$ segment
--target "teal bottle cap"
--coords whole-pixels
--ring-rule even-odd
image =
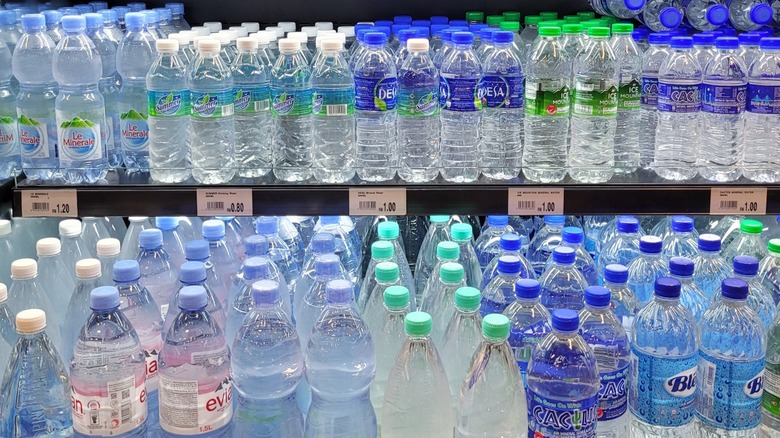
[[[381,239],[392,240],[397,238],[399,234],[399,227],[397,223],[390,221],[379,223],[378,228],[378,235]]]
[[[432,325],[432,318],[428,313],[422,312],[410,312],[405,318],[405,330],[408,335],[417,336],[427,336],[431,333]]]
[[[385,290],[383,296],[386,307],[391,310],[402,310],[408,306],[409,302],[409,292],[407,288],[402,286],[391,286]]]
[[[461,264],[457,263],[448,262],[443,264],[440,269],[440,279],[445,282],[450,283],[456,283],[462,281],[464,276],[464,269]]]
[[[381,262],[376,265],[375,272],[376,281],[385,283],[398,281],[399,275],[399,268],[397,264],[392,262]]]
[[[457,289],[455,295],[455,306],[463,310],[473,311],[479,308],[481,299],[481,294],[478,289],[471,287],[462,287]]]
[[[510,322],[508,318],[501,314],[489,314],[484,317],[482,321],[482,333],[485,338],[491,340],[505,340],[509,338]]]

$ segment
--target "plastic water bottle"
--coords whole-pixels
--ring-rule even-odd
[[[179,294],[178,306],[181,311],[177,316],[165,338],[165,342],[159,356],[159,384],[160,424],[165,435],[196,435],[208,437],[231,437],[230,422],[233,414],[232,397],[232,379],[230,373],[230,352],[220,328],[206,309],[208,299],[205,288],[198,286],[189,286],[182,289]]]
[[[703,70],[716,53],[715,48],[715,41],[716,37],[715,34],[707,33],[701,33],[693,35],[693,45],[694,43],[693,53],[699,62]]]
[[[0,412],[5,420],[1,427],[4,435],[18,437],[38,434],[42,431],[54,436],[73,436],[71,412],[71,390],[66,371],[55,347],[45,332],[46,324],[46,315],[44,311],[36,308],[20,311],[16,316],[16,328],[19,338],[14,347],[1,386]]]
[[[762,38],[760,45],[761,50],[759,56],[751,66],[748,72],[748,83],[747,112],[745,116],[745,132],[743,166],[743,175],[750,180],[758,182],[775,182],[780,180],[780,175],[774,162],[776,156],[776,151],[780,150],[780,142],[776,141],[776,120],[780,110],[775,102],[776,91],[780,85],[780,69],[777,64],[780,59],[780,39],[774,38]]]
[[[381,413],[385,390],[389,375],[405,339],[404,326],[404,318],[410,312],[409,303],[409,291],[402,286],[394,286],[384,290],[384,309],[377,323],[377,336],[373,337],[376,357],[376,375],[371,387],[371,401],[375,411]],[[381,421],[378,417],[378,427],[381,432]]]
[[[0,178],[11,178],[16,177],[21,170],[21,161],[19,141],[16,125],[17,116],[16,109],[16,97],[11,87],[12,67],[12,55],[9,48],[0,46],[0,62],[2,62],[2,67],[0,70]]]
[[[741,280],[731,278],[722,281],[722,299],[708,309],[698,327],[701,334],[701,344],[698,356],[698,375],[703,378],[696,384],[697,432],[701,435],[740,436],[757,435],[761,419],[759,412],[763,387],[767,346],[766,331],[757,315],[747,304],[748,284]]]
[[[701,107],[700,87],[702,80],[702,68],[691,52],[692,42],[691,37],[672,37],[671,42],[671,52],[659,69],[658,100],[658,122],[656,132],[655,161],[654,169],[658,175],[667,180],[684,181],[693,178],[696,174],[697,150],[700,143],[699,134],[699,114]]]
[[[749,285],[750,289],[747,299],[747,306],[753,310],[762,322],[763,326],[767,331],[776,315],[776,305],[772,294],[761,281],[757,275],[759,266],[758,260],[751,256],[736,256],[733,262],[733,277],[744,281]],[[717,291],[712,301],[718,300]]]
[[[21,22],[24,32],[13,52],[12,64],[14,77],[18,80],[20,89],[16,99],[16,109],[18,117],[18,131],[22,164],[26,178],[33,180],[51,180],[58,171],[57,126],[55,120],[54,101],[57,96],[57,86],[50,68],[40,68],[41,64],[48,67],[52,62],[55,44],[45,31],[45,21],[43,16],[38,14],[26,14]]]
[[[724,246],[721,252],[721,256],[727,263],[731,264],[734,258],[739,255],[750,255],[761,261],[767,254],[767,247],[761,236],[763,229],[763,224],[759,221],[751,219],[742,219],[740,222],[740,230],[736,237],[727,245]]]
[[[482,279],[479,288],[484,289],[490,281],[498,275],[498,263],[501,256],[513,256],[519,259],[521,264],[520,276],[523,278],[535,278],[536,274],[531,264],[524,256],[521,246],[521,239],[516,233],[504,233],[501,237],[499,244],[500,250],[483,271]]]
[[[284,437],[303,436],[303,418],[295,398],[296,389],[303,375],[304,359],[299,337],[288,315],[281,307],[280,284],[270,280],[263,280],[254,284],[252,288],[254,307],[243,319],[232,347],[231,369],[237,394],[237,402],[233,429],[236,434],[251,436],[268,436],[275,431]]]
[[[497,275],[484,287],[480,311],[483,316],[492,313],[502,313],[514,300],[514,289],[516,281],[524,277],[525,270],[523,268],[523,264],[519,258],[511,255],[504,255],[499,257],[497,267]]]
[[[475,243],[475,250],[481,269],[483,269],[497,256],[500,251],[500,246],[501,236],[505,233],[511,233],[515,231],[509,224],[509,216],[504,216],[493,215],[486,218],[487,227],[480,234]]]
[[[516,300],[505,309],[503,313],[509,318],[511,324],[509,342],[513,352],[513,356],[519,368],[524,386],[526,386],[526,372],[532,351],[542,338],[551,331],[550,320],[550,314],[540,301],[541,287],[538,281],[531,279],[519,279],[514,286]]]
[[[363,290],[359,297],[358,308],[362,313],[367,325],[372,332],[373,335],[377,335],[378,323],[381,317],[384,304],[384,291],[391,287],[400,285],[399,268],[396,263],[385,261],[377,264],[373,274],[375,279],[371,290]],[[414,304],[410,299],[410,307]]]
[[[685,23],[697,30],[702,31],[710,31],[718,29],[723,25],[728,22],[729,17],[728,8],[717,0],[681,0],[680,5],[684,12]]]
[[[437,244],[436,255],[436,262],[433,267],[424,287],[419,294],[420,295],[419,306],[422,310],[426,297],[429,296],[433,291],[433,287],[439,278],[439,273],[443,264],[447,263],[456,262],[459,260],[460,248],[457,243],[449,241],[444,241]]]
[[[15,319],[8,307],[7,299],[8,295],[7,288],[4,283],[0,283],[0,360],[7,364],[9,363],[12,350],[18,339],[18,335],[15,326]]]
[[[600,278],[603,278],[605,267],[610,264],[619,264],[625,266],[629,266],[632,261],[640,256],[641,247],[640,228],[638,219],[632,216],[619,216],[617,220],[616,228],[617,232],[614,238],[603,244],[598,257],[598,266],[597,271]],[[603,238],[606,232],[602,232]]]
[[[61,25],[61,20],[63,15],[60,11],[52,10],[48,10],[41,12],[45,19],[46,32],[51,38],[55,45],[61,40],[63,35]],[[24,33],[24,23],[22,23],[22,30]]]
[[[680,9],[680,3],[676,0],[647,0],[644,10],[635,18],[643,24],[655,32],[667,31],[675,29],[682,24],[683,16],[683,10]]]
[[[711,234],[701,234],[698,239],[698,254],[693,257],[694,265],[694,282],[701,288],[708,300],[711,299],[715,291],[719,286],[722,280],[728,277],[730,273],[729,267],[720,256],[721,240],[717,235]]]
[[[225,225],[223,221],[216,219],[204,221],[202,228],[202,234],[204,239],[209,243],[210,251],[210,260],[214,267],[215,275],[220,279],[222,283],[220,287],[213,291],[220,301],[223,308],[227,308],[227,299],[232,283],[233,276],[238,272],[240,261],[238,261],[231,247],[227,243],[225,239]]]
[[[165,7],[172,11],[171,24],[180,30],[186,30],[190,29],[190,25],[189,25],[184,17],[184,4],[179,2],[172,2],[168,3],[165,3]]]
[[[72,292],[75,286],[72,275],[64,263],[61,252],[61,245],[59,239],[53,238],[45,238],[39,240],[36,244],[37,261],[39,273],[38,282],[42,289],[46,294],[50,302],[58,302],[64,298],[61,292],[65,290],[68,295]]]
[[[628,270],[625,266],[617,264],[606,265],[604,273],[604,287],[610,291],[611,295],[611,308],[615,315],[620,321],[623,327],[630,337],[633,321],[637,311],[638,305],[637,299],[634,293],[628,286]]]
[[[656,126],[658,118],[658,76],[661,65],[669,53],[669,43],[671,38],[669,34],[661,33],[654,33],[647,37],[650,45],[648,50],[643,53],[642,60],[641,93],[640,101],[641,105],[640,116],[641,120],[639,134],[640,166],[644,169],[648,169],[654,164]]]
[[[639,132],[641,120],[640,119],[642,64],[642,53],[632,38],[633,26],[626,23],[615,23],[612,27],[613,36],[610,42],[613,51],[617,59],[619,74],[619,80],[617,96],[617,118],[614,144],[615,166],[615,174],[632,173],[640,166]]]
[[[410,266],[404,250],[403,245],[399,240],[399,233],[400,231],[398,223],[393,221],[378,223],[377,232],[379,240],[383,240],[392,243],[394,249],[393,254],[394,260],[399,267],[401,280],[401,284],[409,289],[413,295],[410,299],[412,303],[412,308],[416,308],[414,294],[415,288]]]
[[[172,265],[169,255],[162,247],[163,240],[161,231],[157,229],[142,230],[138,238],[141,249],[136,259],[140,266],[142,283],[148,290],[159,307],[161,318],[165,318],[167,313],[171,295],[175,290],[178,279],[178,267]]]
[[[118,45],[116,66],[118,72],[122,77],[119,102],[121,142],[124,164],[128,169],[136,171],[146,171],[149,167],[149,142],[148,109],[147,91],[145,82],[147,74],[156,57],[155,38],[148,30],[146,18],[143,14],[133,12],[125,15],[126,33]]]
[[[632,18],[639,14],[644,9],[646,1],[642,0],[609,0],[605,2],[590,1],[591,7],[601,15],[612,16],[625,19]]]
[[[777,408],[777,403],[780,398],[780,388],[778,388],[777,379],[780,374],[780,356],[778,356],[778,348],[780,345],[778,338],[780,326],[780,319],[776,319],[770,326],[767,333],[766,367],[764,371],[761,419],[760,436],[776,438],[778,427],[780,423],[780,413]]]
[[[533,267],[537,277],[543,273],[546,267],[547,262],[555,248],[560,245],[562,238],[562,231],[565,224],[565,216],[557,215],[544,216],[544,224],[539,231],[535,233],[531,241],[527,252],[529,261]]]
[[[764,286],[772,295],[776,303],[780,300],[780,266],[778,266],[780,250],[780,239],[771,239],[768,244],[768,254],[760,263],[758,277]]]
[[[598,285],[598,280],[597,269],[594,261],[583,245],[584,237],[583,229],[576,227],[563,227],[562,240],[559,247],[569,247],[575,249],[575,265],[586,280],[589,285]],[[553,263],[552,256],[548,259],[545,270],[549,269]]]
[[[57,313],[53,313],[54,308],[46,293],[42,287],[38,279],[38,267],[35,260],[23,258],[15,260],[11,264],[11,276],[12,282],[8,288],[8,306],[14,316],[20,312],[27,309],[40,309],[44,311],[49,311],[54,317],[50,322],[50,327],[47,333],[56,348],[61,346],[61,329],[63,321],[61,316]]]
[[[63,357],[63,361],[69,361],[72,357],[74,347],[79,339],[79,335],[84,324],[87,320],[90,314],[90,295],[91,291],[99,286],[98,280],[101,274],[100,260],[90,258],[81,260],[76,265],[76,271],[77,283],[71,295],[67,308],[66,317],[61,322],[61,334],[62,340],[60,351]]]
[[[130,216],[128,218],[129,224],[122,240],[120,256],[120,260],[129,259],[136,259],[140,249],[139,240],[139,235],[142,230],[152,228],[149,218],[144,216]]]
[[[697,353],[700,341],[700,335],[693,316],[680,302],[681,285],[677,280],[661,277],[655,281],[654,298],[637,314],[631,335],[632,364],[629,379],[629,405],[631,412],[631,436],[659,437],[684,437],[693,435],[693,420],[695,416],[695,398],[697,375]],[[669,409],[675,409],[676,415],[668,415]]]
[[[412,312],[406,316],[405,323],[406,338],[394,365],[388,380],[382,412],[382,436],[389,438],[400,438],[418,435],[433,438],[452,437],[454,428],[454,415],[451,403],[451,397],[446,375],[439,355],[431,337],[432,321],[431,316],[423,312]]]
[[[698,323],[702,316],[709,306],[707,299],[700,287],[693,281],[694,263],[688,257],[672,257],[669,261],[669,276],[677,280],[681,283],[681,289],[680,302],[691,314]]]
[[[70,363],[70,374],[72,390],[72,411],[75,431],[78,436],[87,436],[104,433],[117,434],[129,437],[144,437],[147,433],[147,406],[145,359],[138,336],[131,322],[120,309],[120,296],[116,287],[102,286],[91,291],[89,298],[91,313],[81,329],[74,347],[73,358]],[[104,366],[98,371],[94,369],[94,361],[98,358]]]
[[[436,263],[436,259],[438,246],[441,242],[448,241],[449,238],[447,234],[448,228],[448,224],[450,217],[445,215],[434,215],[429,217],[429,226],[419,250],[414,270],[415,290],[417,294],[418,303],[426,284],[432,273],[432,269]]]
[[[119,17],[117,11],[108,9],[100,9],[95,11],[103,16],[103,29],[107,37],[116,45],[118,45],[124,34],[123,30],[119,26]],[[50,35],[53,39],[57,36],[61,36],[62,35],[57,33],[62,31],[59,28],[59,23],[57,23],[57,28],[50,26],[47,20],[47,28]]]
[[[761,0],[729,0],[723,3],[728,7],[730,24],[739,31],[752,31],[771,23],[773,16],[773,11],[772,6],[766,2]]]
[[[439,342],[442,340],[448,324],[455,310],[455,302],[454,297],[457,290],[467,285],[464,278],[463,266],[458,263],[447,262],[441,265],[437,279],[429,288],[423,298],[420,309],[436,318],[433,328],[433,335],[434,341]]]
[[[58,227],[63,251],[62,255],[67,271],[74,280],[75,276],[74,270],[77,262],[82,259],[91,257],[93,250],[89,249],[81,237],[82,229],[82,223],[77,219],[67,219],[60,222]]]
[[[470,225],[463,223],[451,224],[450,231],[450,239],[459,246],[459,255],[458,262],[463,266],[465,273],[466,285],[472,287],[479,287],[482,279],[482,274],[480,266],[474,246],[473,233],[474,231]]]
[[[647,303],[651,301],[655,280],[661,277],[668,276],[668,264],[662,254],[662,248],[663,244],[661,240],[654,236],[643,236],[640,240],[639,248],[640,252],[639,256],[632,261],[627,265],[629,278],[628,283],[629,287],[634,293],[638,302],[638,309],[644,307]]]
[[[575,249],[567,247],[558,247],[552,252],[553,266],[543,273],[539,280],[542,290],[541,303],[550,311],[563,308],[578,310],[582,309],[584,305],[583,294],[588,285],[587,281],[575,266]]]
[[[482,338],[480,332],[481,323],[482,319],[479,312],[480,302],[480,293],[478,289],[467,287],[461,287],[455,293],[454,298],[455,310],[447,324],[440,344],[442,362],[449,382],[453,408],[457,409],[461,385],[469,370],[472,357],[479,346]]]
[[[533,352],[529,361],[527,377],[528,381],[527,396],[528,400],[529,436],[554,436],[559,434],[579,432],[587,436],[595,436],[598,406],[597,396],[599,392],[600,382],[594,352],[578,332],[579,318],[576,312],[570,309],[557,309],[552,314],[552,331],[543,337]],[[562,421],[564,417],[571,420]],[[562,410],[559,406],[566,406]]]
[[[167,308],[167,313],[163,318],[164,324],[162,333],[164,338],[167,334],[175,319],[179,312],[177,304],[179,295],[183,289],[188,286],[202,286],[206,291],[208,298],[208,302],[207,309],[215,322],[220,328],[224,334],[226,330],[226,318],[227,310],[221,303],[220,299],[216,294],[206,283],[207,275],[205,264],[201,262],[187,262],[182,264],[179,270],[179,282],[170,297]],[[232,338],[228,341],[232,342]]]
[[[102,239],[111,237],[108,228],[110,225],[108,218],[102,217],[82,217],[82,229],[81,236],[87,248],[94,254],[97,242]]]
[[[547,31],[548,35],[543,35],[539,27],[539,23],[543,20],[537,15],[526,15],[524,18],[524,26],[520,35],[520,39],[523,44],[523,50],[525,58],[532,62],[533,52],[539,36],[554,36]]]
[[[186,261],[185,238],[179,228],[180,221],[179,217],[157,217],[155,221],[156,228],[160,229],[163,235],[163,247],[169,255],[171,262],[174,266],[179,266]]]
[[[677,256],[692,258],[698,254],[698,243],[695,235],[694,222],[692,218],[687,216],[676,215],[671,217],[671,227],[672,233],[665,238],[663,242],[663,253],[666,258],[671,258]]]
[[[739,48],[737,52],[738,56],[742,58],[745,67],[745,75],[747,75],[748,71],[752,64],[760,55],[760,40],[762,39],[762,35],[757,31],[753,32],[748,32],[740,34],[738,38],[739,44]]]
[[[332,254],[327,254],[315,257],[315,273],[314,280],[308,290],[304,292],[300,298],[296,295],[293,310],[296,321],[296,327],[303,344],[307,343],[312,328],[327,302],[326,288],[328,283],[333,280],[344,279],[343,273],[339,269],[340,265],[338,257]]]

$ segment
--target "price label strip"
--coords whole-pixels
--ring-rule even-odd
[[[727,215],[731,214],[744,215],[766,215],[767,203],[767,187],[713,187],[711,188],[710,205],[710,215]]]
[[[252,189],[233,189],[211,188],[197,189],[197,216],[253,216],[253,204]]]
[[[407,196],[405,188],[350,188],[349,193],[349,215],[358,216],[388,215],[398,215],[402,216],[407,214]]]
[[[79,217],[77,197],[77,191],[72,189],[66,190],[26,190],[22,192],[21,204],[22,212],[21,210],[22,217]]]
[[[510,187],[508,193],[508,214],[520,216],[537,215],[560,215],[564,214],[564,188],[558,188],[520,187]]]

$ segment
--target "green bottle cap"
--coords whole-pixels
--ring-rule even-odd
[[[521,15],[521,13],[516,11],[506,11],[502,13],[503,18],[507,21],[520,21]]]
[[[552,26],[547,26],[549,27],[543,27],[539,28],[539,34],[540,36],[551,37],[559,37],[561,34],[561,28]]]
[[[460,309],[467,311],[473,311],[479,308],[481,299],[481,295],[478,289],[471,287],[462,287],[457,289],[455,295],[455,305]]]
[[[592,27],[587,30],[587,35],[590,37],[609,37],[610,33],[610,32],[609,28],[605,27]]]
[[[614,17],[610,16],[606,16],[599,19],[602,20],[603,20],[611,25],[618,22],[618,19]]]
[[[763,230],[763,224],[759,221],[751,219],[743,219],[740,223],[740,230],[745,233],[750,234],[760,234]]]
[[[629,23],[616,23],[612,25],[612,33],[615,34],[630,34],[632,33],[634,28],[633,24]]]
[[[432,320],[430,314],[423,312],[412,312],[405,316],[405,330],[408,335],[415,336],[420,336],[422,337],[427,336],[431,333],[432,325]]]
[[[486,23],[490,26],[496,26],[500,24],[500,23],[504,21],[508,21],[504,16],[498,15],[491,15],[486,17]]]
[[[578,12],[576,15],[584,19],[591,19],[595,18],[595,12],[591,11],[580,11],[582,12]]]
[[[433,215],[429,217],[429,221],[432,223],[442,223],[449,222],[450,218],[450,216],[446,215]]]
[[[478,11],[467,11],[465,15],[466,20],[469,21],[482,22],[484,19],[484,12]]]
[[[392,286],[384,290],[383,298],[385,306],[391,310],[402,310],[408,306],[409,302],[409,292],[407,288],[402,286]]]
[[[566,24],[562,26],[562,33],[565,34],[580,34],[582,33],[584,29],[582,25],[580,24]]]
[[[591,27],[596,27],[601,26],[601,22],[597,20],[587,20],[580,22],[580,23],[586,31],[588,29]]]
[[[378,224],[378,234],[379,238],[388,240],[392,240],[397,238],[399,234],[399,227],[397,223],[393,221],[386,221]]]
[[[520,27],[520,23],[515,21],[504,21],[499,24],[499,28],[502,30],[509,31],[515,31],[513,32],[519,31]]]
[[[458,260],[460,254],[460,248],[458,244],[454,242],[448,241],[440,242],[437,246],[437,258],[444,260]]]
[[[553,11],[543,11],[539,13],[539,16],[544,20],[554,20],[558,18],[558,13]]]
[[[509,339],[510,322],[508,318],[502,314],[489,314],[484,317],[482,321],[482,333],[485,338],[489,340],[495,340],[499,341]]]
[[[464,276],[464,269],[462,265],[458,263],[449,262],[442,264],[439,274],[441,281],[449,283],[457,283],[462,281]]]
[[[540,27],[549,27],[547,26],[561,27],[561,25],[556,21],[558,20],[544,20],[546,21],[542,21],[537,25]]]
[[[777,253],[780,254],[780,239],[771,239],[768,244],[768,250],[773,253]]]
[[[602,28],[603,27],[610,27],[612,23],[612,21],[606,18],[603,17],[593,20],[599,22]]]
[[[399,276],[399,268],[397,264],[392,262],[381,262],[376,265],[375,272],[375,277],[377,282],[388,283],[394,282],[398,280]]]
[[[584,20],[582,19],[584,18],[574,15],[568,15],[563,17],[563,18],[567,23],[574,24],[579,23]]]
[[[460,242],[470,240],[473,238],[473,230],[469,224],[460,223],[456,223],[451,226],[451,236],[453,241]]]
[[[526,16],[523,22],[527,25],[538,25],[538,23],[543,19],[539,16]]]
[[[371,254],[372,258],[379,260],[384,260],[392,258],[394,254],[394,248],[392,243],[388,241],[375,241],[371,246]]]

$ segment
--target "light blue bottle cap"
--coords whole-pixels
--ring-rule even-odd
[[[102,14],[96,13],[88,13],[83,15],[85,19],[87,29],[102,29],[104,20]]]
[[[397,223],[398,222],[390,221],[378,223],[377,232],[379,238],[386,240],[392,240],[398,238],[399,234],[399,227]]]
[[[125,24],[127,28],[133,28],[133,29],[145,27],[147,22],[144,14],[136,12],[130,12],[125,15]]]
[[[773,11],[772,7],[768,4],[764,3],[760,3],[753,6],[750,11],[750,19],[755,23],[761,25],[768,24],[772,20],[773,16]]]
[[[562,238],[563,242],[575,244],[581,244],[584,240],[584,234],[582,229],[578,227],[564,227],[562,233]]]
[[[497,216],[488,216],[487,219],[488,226],[495,227],[506,227],[509,223],[509,216],[495,215]]]
[[[188,261],[181,265],[179,273],[179,279],[181,283],[189,284],[205,282],[207,275],[207,271],[204,263],[196,261]]]
[[[683,277],[689,277],[693,275],[694,269],[694,265],[693,261],[686,257],[672,257],[669,262],[669,270],[672,275]]]
[[[322,225],[332,225],[339,224],[340,222],[340,216],[320,216],[320,221]]]
[[[81,15],[94,12],[94,8],[90,5],[86,4],[78,4],[73,6],[73,7],[77,9]]]
[[[125,6],[116,6],[111,8],[111,10],[116,11],[118,18],[125,20],[127,14],[131,12],[129,8]]]
[[[753,276],[757,275],[759,267],[759,261],[755,257],[751,256],[742,255],[734,258],[733,263],[733,269],[735,274],[740,275],[749,276]]]
[[[318,233],[311,237],[310,245],[310,249],[313,254],[317,255],[330,254],[335,252],[335,236],[329,233]]]
[[[116,23],[118,20],[118,15],[117,11],[109,9],[103,9],[99,11],[98,12],[103,16],[104,22],[105,23]]]
[[[546,215],[548,216],[544,216],[544,221],[546,224],[553,225],[557,226],[564,225],[565,221],[565,216],[561,215]]]
[[[114,286],[102,286],[93,289],[90,294],[90,308],[95,311],[109,311],[118,308],[120,304],[120,299],[118,289]]]
[[[456,223],[451,225],[450,230],[450,234],[453,241],[458,242],[470,241],[473,237],[473,232],[472,227],[468,224],[460,223]]]
[[[333,280],[327,283],[326,290],[327,300],[329,304],[345,304],[350,302],[352,298],[353,288],[353,283],[347,280],[339,279],[337,280]]]
[[[70,7],[65,7],[67,8],[61,8],[57,9],[63,14],[63,17],[71,15],[79,15],[79,13],[78,9]]]
[[[204,239],[209,240],[219,240],[225,237],[225,225],[223,221],[214,219],[212,220],[208,220],[203,222],[202,227],[202,235]]]
[[[205,288],[199,285],[189,286],[184,287],[179,291],[178,304],[179,308],[186,311],[196,311],[204,309],[208,303],[208,297]]]
[[[147,23],[148,24],[158,24],[159,22],[159,15],[156,11],[152,10],[145,10],[141,12],[146,17]]]
[[[514,288],[516,297],[523,299],[535,299],[539,297],[541,293],[541,288],[540,284],[537,280],[533,279],[518,279],[515,284],[515,288]]]
[[[723,297],[736,300],[745,300],[749,293],[749,286],[744,280],[733,278],[725,278],[721,284],[721,292]]]
[[[160,17],[161,21],[167,21],[171,20],[172,16],[172,12],[170,9],[166,8],[154,8],[153,10],[158,13],[159,18]]]
[[[142,11],[146,9],[147,5],[143,2],[132,2],[127,4],[128,7],[134,12]]]
[[[255,225],[257,234],[264,235],[274,235],[278,233],[278,218],[271,216],[261,216],[256,219]]]
[[[244,243],[245,251],[246,256],[251,257],[258,256],[267,255],[269,250],[269,244],[268,240],[265,236],[259,235],[253,235],[246,238]]]
[[[37,14],[27,14],[22,16],[21,22],[24,29],[29,32],[29,31],[40,30],[45,28],[46,24],[49,19],[47,15]],[[61,21],[62,16],[59,12],[55,11],[46,11],[52,13],[51,16],[52,16],[51,21],[52,25]]]
[[[147,250],[156,249],[161,247],[163,243],[163,238],[162,231],[158,229],[154,228],[150,228],[141,231],[139,235],[139,245],[143,250]]]
[[[172,230],[178,227],[180,221],[178,217],[157,217],[155,220],[156,227],[162,230]]]
[[[515,275],[519,273],[521,269],[522,265],[520,260],[517,256],[505,255],[504,256],[500,256],[497,264],[498,272],[502,274]]]
[[[591,306],[596,307],[602,307],[609,306],[611,301],[611,293],[609,289],[599,286],[590,286],[585,289],[584,293],[585,303]]]
[[[334,276],[339,274],[339,270],[340,262],[339,258],[334,254],[328,254],[324,255],[318,256],[315,259],[315,276]]]
[[[677,28],[682,22],[683,15],[681,11],[674,7],[667,7],[660,11],[659,20],[662,25],[667,28],[672,29]]]
[[[140,268],[139,263],[135,260],[121,260],[114,263],[112,274],[114,282],[134,282],[140,279]]]
[[[192,261],[200,261],[208,259],[210,256],[210,248],[207,240],[196,240],[190,241],[185,244],[185,259]]]
[[[16,16],[15,12],[11,11],[7,11],[3,10],[5,11],[0,11],[0,25],[12,25],[16,23]]]
[[[558,246],[553,251],[553,261],[560,264],[569,265],[574,263],[576,255],[574,249],[570,247],[562,247]]]
[[[86,21],[84,17],[79,15],[70,15],[63,18],[61,22],[62,28],[65,32],[80,32],[85,30],[86,26]]]
[[[279,283],[272,280],[260,280],[252,284],[252,297],[257,305],[273,305],[279,301],[280,297]]]
[[[707,8],[705,15],[706,20],[712,25],[716,26],[720,26],[724,24],[728,21],[728,9],[724,5],[716,4],[718,5],[713,5]]]
[[[520,250],[521,246],[521,239],[519,235],[515,233],[503,233],[500,238],[499,245],[500,249],[507,251],[516,251]]]
[[[184,13],[184,4],[179,2],[170,2],[165,4],[165,7],[171,9],[173,13],[173,14],[180,15]]]
[[[249,257],[244,263],[243,275],[245,280],[249,281],[261,278],[269,278],[271,267],[269,260],[265,257]]]

